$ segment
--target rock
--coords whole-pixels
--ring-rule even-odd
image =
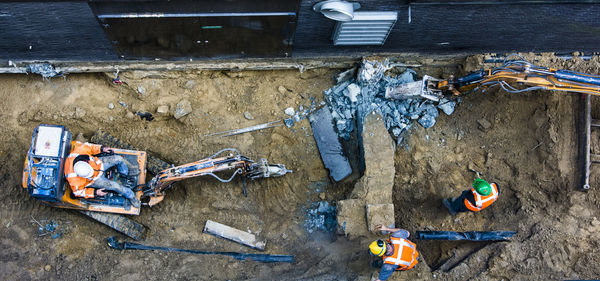
[[[394,204],[368,204],[366,207],[366,213],[368,230],[374,233],[377,232],[376,225],[384,225],[388,226],[395,223],[394,214]]]
[[[174,117],[177,119],[179,119],[187,115],[192,112],[192,109],[190,101],[183,99],[185,100],[181,100],[176,106],[174,113]]]
[[[484,130],[486,130],[490,128],[492,124],[487,120],[484,118],[477,120],[478,123],[480,128]]]
[[[277,89],[280,94],[284,94],[289,91],[288,90],[288,89],[283,86],[279,86],[278,89]]]
[[[319,198],[322,200],[326,200],[326,196],[324,192],[323,192],[319,194]]]
[[[188,80],[183,86],[184,89],[186,89],[190,90],[194,88],[196,84],[195,81],[191,80]]]
[[[254,120],[254,117],[250,114],[252,113],[250,113],[246,111],[246,112],[243,113],[244,118],[246,118],[248,120]]]
[[[394,159],[394,143],[387,130],[381,116],[376,113],[371,113],[366,116],[362,131],[365,171],[363,177],[357,182],[354,189],[351,193],[350,198],[355,198],[364,199],[367,204],[383,204],[392,203],[392,192],[394,181],[395,172]]]
[[[77,107],[76,106],[75,111],[74,117],[78,119],[83,118],[85,116],[86,112],[85,110],[79,107]]]
[[[120,101],[118,102],[122,107],[126,108],[129,106],[124,102]]]
[[[295,115],[295,111],[294,108],[290,107],[289,107],[285,109],[284,112],[286,114],[290,116],[294,116]]]
[[[357,84],[353,83],[349,85],[348,86],[344,92],[344,95],[348,97],[350,100],[350,101],[354,103],[358,101],[357,98],[357,97],[360,92],[360,88]]]
[[[126,114],[126,118],[131,119],[132,119],[136,116],[131,112],[129,110]]]
[[[139,94],[144,95],[146,94],[146,89],[142,86],[141,85],[137,87],[137,90]]]
[[[44,270],[48,272],[52,269],[51,265],[45,265],[44,268]]]
[[[115,105],[113,103],[109,103],[108,106],[109,109],[111,110],[115,108]]]
[[[443,111],[446,115],[450,115],[454,112],[456,104],[456,102],[454,101],[450,101],[446,99],[441,99],[438,105],[438,108]]]
[[[340,234],[348,236],[348,235],[355,236],[364,236],[369,234],[367,227],[367,224],[365,216],[365,206],[363,201],[359,199],[348,199],[346,200],[342,200],[338,202],[338,214],[337,218],[338,226],[337,232]]]
[[[169,106],[167,105],[162,105],[157,108],[156,112],[160,114],[167,114],[169,111]]]

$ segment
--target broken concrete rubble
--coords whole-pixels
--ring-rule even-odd
[[[174,113],[174,117],[175,119],[179,119],[187,115],[192,112],[192,107],[190,101],[186,100],[182,100],[178,103],[177,104]]]
[[[393,67],[386,61],[373,61],[363,60],[356,78],[348,78],[347,71],[343,79],[338,79],[338,84],[323,93],[331,110],[340,138],[349,139],[350,133],[354,130],[356,122],[361,122],[367,113],[378,110],[384,119],[386,128],[400,142],[403,138],[403,133],[410,129],[413,120],[417,120],[423,127],[428,128],[433,126],[438,115],[438,107],[447,115],[453,113],[456,102],[443,99],[438,102],[426,99],[415,93],[415,98],[400,100],[394,100],[386,98],[386,88],[391,88],[414,82],[415,71],[408,69],[397,77],[385,76],[385,72]],[[413,90],[420,92],[420,87]]]

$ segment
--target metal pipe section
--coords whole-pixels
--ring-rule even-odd
[[[476,231],[464,232],[442,231],[417,231],[417,239],[424,240],[449,240],[454,241],[458,240],[475,241],[509,241],[509,238],[513,236],[517,232],[513,231]]]
[[[586,94],[582,94],[583,101],[584,107],[583,128],[584,132],[582,153],[583,151],[583,183],[581,187],[582,190],[586,191],[590,189],[589,180],[590,176],[591,156],[590,145],[591,147],[591,95]]]

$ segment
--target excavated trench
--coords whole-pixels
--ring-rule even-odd
[[[318,230],[309,233],[305,227],[306,211],[316,202],[327,202],[332,205],[348,196],[360,174],[338,184],[330,181],[319,156],[308,120],[302,120],[290,128],[284,126],[223,138],[205,136],[212,133],[255,125],[285,118],[284,109],[323,100],[322,92],[334,84],[333,77],[344,69],[317,68],[301,72],[294,70],[238,71],[123,72],[120,76],[125,85],[111,84],[112,74],[74,74],[45,81],[36,76],[0,75],[0,114],[4,123],[0,130],[4,145],[0,147],[0,175],[4,192],[0,195],[0,261],[0,279],[153,280],[226,280],[368,280],[378,270],[370,267],[366,247],[376,236],[340,236]],[[589,278],[600,275],[599,268],[581,265],[600,262],[598,212],[600,208],[599,191],[594,186],[600,176],[599,167],[592,168],[592,188],[587,194],[576,191],[576,158],[575,117],[577,96],[539,91],[517,95],[491,90],[465,96],[452,116],[441,115],[434,127],[426,130],[415,124],[407,141],[396,148],[393,199],[396,225],[410,231],[413,237],[416,230],[448,230],[457,231],[514,230],[518,232],[511,242],[494,243],[422,241],[412,238],[424,258],[415,269],[394,274],[391,280],[466,280],[503,280]],[[284,177],[252,182],[248,185],[248,197],[244,199],[239,179],[225,185],[210,178],[189,179],[169,190],[164,202],[132,218],[148,227],[144,244],[198,249],[255,252],[240,245],[202,233],[204,223],[209,219],[251,232],[267,240],[266,253],[295,255],[296,264],[265,264],[235,261],[223,258],[152,252],[120,252],[108,248],[103,239],[116,233],[72,211],[45,207],[20,188],[21,168],[33,129],[40,123],[63,124],[79,137],[88,138],[99,129],[175,164],[195,161],[226,147],[235,147],[252,159],[266,158],[273,163],[282,163],[295,172]],[[450,216],[441,203],[441,199],[459,195],[476,176],[473,170],[501,186],[501,199],[482,213]],[[416,72],[437,77],[478,69],[482,66],[483,56],[466,59],[404,58],[407,62],[422,64]],[[577,58],[567,61],[546,54],[526,57],[540,65],[593,73],[600,73],[600,64],[597,56],[586,62]],[[42,224],[55,222],[60,235],[41,235],[32,217]],[[177,105],[186,99],[191,106],[191,113],[179,119],[172,118]],[[143,120],[136,112],[149,112],[155,118],[151,121]],[[168,106],[168,112],[156,113],[159,106]],[[352,145],[346,149],[357,159]]]

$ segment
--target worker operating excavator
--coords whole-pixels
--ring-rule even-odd
[[[118,193],[127,198],[135,208],[139,208],[141,204],[132,190],[114,181],[109,180],[104,176],[107,170],[116,166],[120,176],[125,178],[139,174],[139,169],[133,168],[130,169],[123,158],[118,155],[96,156],[101,153],[112,153],[111,149],[95,144],[72,141],[70,153],[65,162],[65,175],[73,191],[73,194],[78,197],[90,198],[107,195],[107,191],[113,191]]]
[[[497,200],[499,196],[499,186],[495,183],[488,183],[487,181],[478,178],[473,182],[472,187],[468,190],[463,191],[459,197],[450,199],[443,199],[443,204],[449,211],[453,215],[459,212],[465,212],[469,211],[476,212],[480,211],[489,206]]]
[[[373,263],[374,266],[381,267],[381,271],[377,280],[385,281],[396,271],[405,271],[413,268],[418,262],[419,253],[416,249],[416,245],[407,239],[410,235],[408,231],[400,228],[389,228],[384,225],[378,225],[377,230],[390,232],[391,234],[388,240],[385,241],[380,239],[372,242],[369,246],[369,250],[372,255],[383,258]]]

